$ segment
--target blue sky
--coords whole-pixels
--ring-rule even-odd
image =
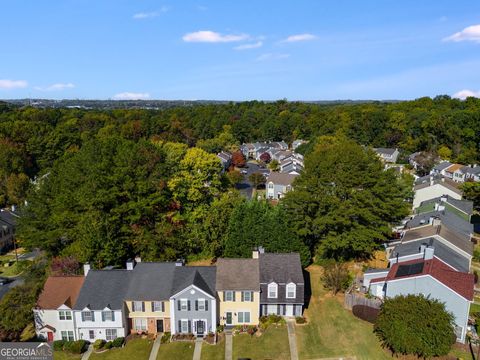
[[[271,100],[286,98],[290,100],[377,99],[409,99],[440,94],[480,96],[480,1],[474,0],[379,0],[375,1],[309,0],[174,1],[80,0],[0,0],[0,99],[32,97],[39,98],[121,99],[126,98],[172,99]]]

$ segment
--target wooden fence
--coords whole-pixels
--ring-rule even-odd
[[[356,293],[346,293],[345,295],[345,299],[344,304],[346,308],[350,310],[356,305],[362,305],[374,308],[379,309],[382,303],[382,301],[378,299],[369,299],[363,296],[355,294]]]

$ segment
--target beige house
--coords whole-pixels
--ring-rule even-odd
[[[259,322],[260,298],[260,289],[259,262],[258,258],[246,259],[231,259],[221,258],[217,260],[216,269],[216,289],[219,300],[219,321],[221,325],[229,326],[242,325],[257,325]]]
[[[145,332],[150,334],[154,334],[158,332],[170,332],[170,305],[168,300],[163,301],[126,301],[126,305],[130,324],[131,333],[141,332]]]

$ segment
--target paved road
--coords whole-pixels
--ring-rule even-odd
[[[248,171],[246,172],[248,173],[244,174],[244,179],[236,186],[238,190],[239,190],[241,194],[250,199],[252,196],[253,189],[252,185],[248,179],[249,176],[254,173],[268,174],[270,172],[267,168],[262,168],[258,165],[254,163],[250,162],[248,162],[246,167],[242,169]]]

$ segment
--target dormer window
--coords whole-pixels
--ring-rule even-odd
[[[72,320],[72,315],[71,311],[68,311],[60,310],[58,314],[59,314],[59,320]]]
[[[269,284],[268,285],[268,298],[277,298],[278,296],[278,285],[275,283],[271,283]]]
[[[296,296],[296,285],[293,283],[288,283],[286,286],[286,298],[290,299],[294,299]]]

